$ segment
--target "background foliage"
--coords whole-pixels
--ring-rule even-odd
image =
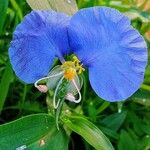
[[[127,101],[119,103],[110,103],[103,100],[97,97],[93,91],[92,91],[88,81],[88,75],[86,74],[84,78],[86,84],[84,86],[82,90],[83,99],[81,105],[76,108],[82,107],[82,113],[90,120],[101,129],[110,140],[116,149],[121,150],[150,150],[150,63],[149,61],[145,75],[145,79],[143,84],[139,90],[130,98]],[[10,42],[12,38],[12,34],[17,24],[22,20],[23,16],[32,11],[24,0],[0,0],[0,125],[17,119],[23,116],[31,114],[43,113],[47,112],[46,101],[45,103],[46,95],[40,93],[31,85],[27,85],[18,80],[16,76],[15,76],[9,63],[8,54],[8,50]],[[147,41],[148,49],[150,49],[150,2],[147,0],[81,0],[77,0],[78,6],[80,8],[88,7],[98,5],[103,5],[115,8],[125,13],[131,17],[133,26],[138,29],[140,33],[144,36],[146,41]],[[91,146],[80,137],[74,133],[72,135],[72,139],[69,145],[70,149],[84,149],[88,150],[93,149]],[[62,130],[61,136],[64,136]],[[66,141],[68,140],[66,137]],[[37,121],[38,124],[38,118]]]

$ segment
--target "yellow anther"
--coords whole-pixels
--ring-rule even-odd
[[[78,74],[80,74],[84,71],[86,70],[81,66],[80,66],[78,70]]]
[[[68,80],[73,80],[76,74],[76,70],[74,68],[71,68],[67,69],[64,73],[64,78]]]
[[[68,80],[73,80],[75,76],[77,73],[80,74],[84,71],[85,71],[85,70],[80,63],[80,60],[75,56],[74,56],[72,61],[68,61],[64,62],[64,63],[61,67],[64,71],[64,77]]]
[[[80,60],[75,56],[73,56],[73,62],[76,64],[80,64]]]
[[[85,70],[80,63],[80,61],[75,55],[73,58],[73,62],[75,63],[76,69],[78,73],[79,74],[81,74],[84,70],[85,72]]]
[[[69,68],[75,67],[74,62],[70,61],[66,61],[66,63],[65,61],[61,67],[64,71],[65,70]]]

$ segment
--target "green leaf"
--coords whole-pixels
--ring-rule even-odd
[[[0,112],[1,112],[6,99],[10,84],[11,83],[14,76],[13,77],[13,72],[9,63],[8,63],[5,70],[0,83]]]
[[[83,8],[91,7],[95,5],[94,4],[96,0],[89,0],[85,1],[81,0],[77,0],[78,5],[80,9]]]
[[[147,32],[149,31],[150,27],[150,23],[143,23],[142,25],[141,32],[143,35]],[[150,75],[150,70],[146,70],[145,73],[145,77]]]
[[[73,131],[80,135],[90,144],[96,149],[99,150],[113,150],[113,147],[107,137],[103,134],[99,128],[98,128],[92,123],[83,117],[75,116],[69,116],[68,118],[64,118],[63,121],[67,127],[71,129]]]
[[[139,147],[139,149],[144,150],[149,150],[150,148],[150,136],[148,135],[147,135],[140,140],[141,141]]]
[[[133,140],[129,134],[127,134],[129,133],[124,130],[122,130],[121,133],[120,137],[119,144],[118,143],[119,150],[135,150],[135,145]]]
[[[18,150],[22,148],[29,150],[36,150],[41,149],[48,150],[46,149],[57,150],[55,149],[63,150],[67,150],[68,148],[68,138],[64,131],[62,130],[58,131],[55,126],[55,122],[54,118],[46,114],[36,114],[38,115],[33,115],[25,117],[13,122],[6,124],[0,126],[0,131],[1,135],[0,142],[1,144],[0,149],[3,150],[9,150],[16,149]]]
[[[50,9],[54,10],[67,13],[67,14],[72,15],[78,10],[77,5],[75,0],[27,0],[28,5],[29,4],[32,9],[45,10],[52,10]]]
[[[117,132],[112,129],[106,127],[100,126],[98,126],[102,131],[104,133],[110,137],[111,137],[118,140],[119,138],[119,134],[118,136]]]
[[[134,19],[140,18],[142,22],[150,22],[150,14],[149,10],[147,11],[141,11],[137,9],[131,9],[131,10],[125,13],[125,15],[126,15],[131,19],[133,20]]]
[[[10,0],[10,2],[14,9],[17,13],[18,17],[19,17],[20,21],[24,18],[23,17],[22,11],[20,7],[16,1],[17,0]]]
[[[150,95],[148,91],[140,90],[138,90],[131,98],[133,101],[134,99],[134,102],[138,103],[145,106],[150,106]]]
[[[117,113],[113,114],[103,119],[101,122],[103,124],[108,128],[112,129],[116,131],[120,128],[124,121],[126,117],[127,113],[128,112],[123,111],[125,112]]]
[[[150,125],[144,124],[140,124],[142,131],[143,131],[148,135],[150,135]]]
[[[2,31],[5,19],[8,5],[8,0],[0,0],[0,33],[1,35]]]
[[[110,1],[109,6],[110,7],[117,9],[122,12],[125,12],[130,10],[131,9],[131,5],[129,4],[122,4],[122,1],[118,1],[114,0],[116,1]]]

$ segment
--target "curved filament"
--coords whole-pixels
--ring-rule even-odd
[[[74,79],[72,81],[75,87],[76,88],[79,95],[79,99],[75,100],[77,99],[72,99],[72,102],[79,103],[80,102],[82,97],[80,91],[80,90],[77,85]]]
[[[64,76],[63,76],[58,83],[57,87],[56,87],[53,99],[53,105],[55,109],[57,109],[59,105],[60,101],[60,98],[57,103],[56,105],[56,96],[59,88],[64,78]]]
[[[35,82],[34,85],[37,89],[39,85],[37,84],[43,80],[49,79],[55,77],[56,77],[63,74],[63,71],[58,73],[57,74],[46,77],[40,79]]]

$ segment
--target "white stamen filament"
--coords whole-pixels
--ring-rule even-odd
[[[82,97],[80,91],[80,90],[77,85],[74,79],[72,81],[75,87],[76,88],[79,95],[79,99],[78,100],[74,99],[72,99],[72,102],[79,103],[80,102]]]
[[[64,78],[64,76],[63,76],[58,83],[54,93],[53,101],[53,105],[55,109],[57,109],[59,105],[60,101],[60,98],[57,103],[56,105],[56,96],[59,88]]]
[[[60,103],[60,99],[59,98],[57,102],[56,103],[56,99],[59,88],[64,78],[65,78],[63,74],[64,74],[64,71],[62,71],[56,74],[45,77],[38,80],[34,83],[34,86],[38,89],[43,92],[46,92],[46,87],[40,85],[39,82],[41,82],[43,80],[49,79],[55,77],[62,75],[63,75],[59,81],[56,87],[53,98],[53,105],[55,109],[57,109]],[[71,93],[67,93],[66,98],[65,96],[66,100],[68,100],[72,102],[78,103],[80,102],[82,97],[80,91],[80,90],[75,80],[74,79],[70,82],[72,82],[78,93],[79,97],[78,99],[75,99],[74,95]]]
[[[36,81],[34,84],[34,85],[37,89],[39,85],[37,84],[43,80],[49,79],[55,77],[56,77],[63,74],[65,72],[61,71],[63,72],[58,72],[60,73],[56,74],[42,78]]]

